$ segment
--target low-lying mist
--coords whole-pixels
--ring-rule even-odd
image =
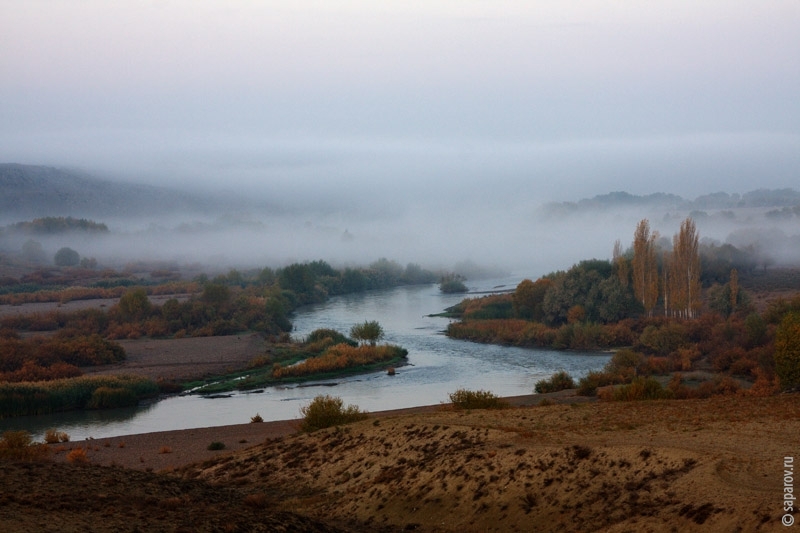
[[[582,259],[610,259],[615,240],[619,239],[624,248],[630,245],[637,222],[646,217],[668,244],[686,216],[694,216],[702,242],[719,244],[728,243],[750,250],[770,265],[800,264],[800,216],[792,211],[750,207],[698,210],[676,205],[640,206],[599,205],[569,210],[559,209],[513,191],[460,189],[452,196],[440,187],[420,187],[416,194],[374,191],[347,202],[332,202],[323,209],[312,204],[276,210],[243,201],[238,209],[229,202],[217,212],[171,212],[139,218],[107,216],[95,221],[107,224],[108,233],[32,235],[5,232],[2,248],[19,251],[28,238],[39,242],[49,263],[58,249],[67,245],[83,257],[96,259],[99,266],[118,268],[137,262],[199,266],[210,271],[284,266],[290,263],[322,259],[337,267],[366,265],[382,257],[404,264],[415,263],[429,269],[454,270],[458,263],[470,262],[495,272],[510,272],[535,278],[552,271],[566,269]],[[280,198],[273,197],[271,202],[281,205]]]

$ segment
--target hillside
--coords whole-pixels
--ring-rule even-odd
[[[158,214],[185,213],[204,213],[210,210],[218,212],[232,204],[232,199],[221,200],[210,195],[189,193],[168,188],[113,181],[87,175],[79,171],[49,167],[14,164],[0,164],[0,224],[15,222],[26,219],[49,216],[98,217],[141,217]]]

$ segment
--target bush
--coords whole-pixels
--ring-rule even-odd
[[[261,415],[257,413],[255,416],[251,417],[250,422],[253,423],[262,423],[263,421],[263,417],[261,417]]]
[[[491,392],[482,390],[474,391],[463,389],[459,389],[454,392],[449,394],[450,401],[456,409],[500,409],[508,407],[509,404]]]
[[[600,372],[596,371],[592,371],[579,380],[577,394],[581,396],[596,396],[598,388],[620,383],[621,379],[618,375],[605,371]]]
[[[300,411],[303,418],[301,425],[303,431],[310,432],[329,427],[337,426],[362,420],[367,418],[367,414],[361,411],[357,406],[351,405],[344,407],[342,398],[336,397],[332,397],[328,395],[321,395],[316,397],[310,404],[301,408]]]
[[[671,390],[663,388],[661,384],[653,378],[648,377],[644,378],[637,377],[632,380],[630,384],[620,386],[610,390],[608,395],[602,395],[604,400],[625,401],[654,400],[672,398]]]
[[[575,388],[575,384],[573,379],[567,372],[562,370],[554,374],[547,380],[541,380],[536,383],[535,388],[535,392],[539,394],[556,392],[563,390]]]
[[[47,458],[50,450],[46,445],[32,442],[31,436],[27,431],[22,430],[18,431],[5,431],[0,438],[0,459],[5,460],[42,460]]]
[[[66,459],[69,463],[78,464],[85,464],[89,462],[89,460],[87,456],[86,449],[82,448],[77,448],[72,450],[66,455]]]
[[[60,432],[54,429],[48,429],[45,434],[44,442],[48,444],[53,444],[61,442],[67,442],[71,439],[68,434],[64,432]]]
[[[210,443],[207,448],[208,450],[213,451],[222,450],[226,448],[226,446],[223,442],[217,441],[213,441],[215,442]]]

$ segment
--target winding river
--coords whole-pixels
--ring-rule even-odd
[[[395,377],[382,372],[320,383],[268,388],[260,392],[238,393],[226,398],[211,399],[198,396],[173,397],[135,408],[100,411],[73,412],[33,417],[23,417],[0,421],[0,431],[8,429],[27,429],[37,441],[42,439],[45,429],[52,428],[67,432],[75,440],[179,429],[216,426],[248,422],[258,412],[266,421],[299,418],[299,408],[319,394],[329,394],[341,397],[346,404],[354,404],[367,411],[374,411],[435,404],[447,401],[448,393],[460,388],[489,390],[502,397],[531,393],[535,382],[561,369],[568,371],[575,378],[602,367],[610,357],[606,354],[565,352],[477,344],[447,338],[443,333],[450,319],[429,316],[459,302],[465,295],[442,295],[435,284],[400,288],[336,297],[324,303],[302,308],[293,319],[296,337],[301,338],[317,328],[332,328],[348,334],[351,325],[368,320],[379,320],[386,333],[385,341],[405,347],[409,352],[408,365],[397,369]],[[513,289],[521,277],[470,282],[470,292]]]

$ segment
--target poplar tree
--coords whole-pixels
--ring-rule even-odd
[[[690,318],[696,317],[700,307],[700,270],[699,239],[694,221],[689,217],[682,222],[679,233],[673,237],[673,250],[669,276],[673,279],[669,280],[670,304],[674,314],[681,317]]]
[[[612,256],[615,269],[620,283],[623,287],[627,287],[630,282],[630,265],[628,259],[623,254],[621,244],[619,239],[617,239],[614,244],[613,254]]]
[[[633,286],[635,296],[642,304],[648,316],[652,316],[652,312],[657,302],[658,296],[658,268],[656,256],[656,241],[658,237],[658,232],[650,233],[649,220],[643,219],[638,224],[634,234],[633,249],[634,253],[633,260]]]

